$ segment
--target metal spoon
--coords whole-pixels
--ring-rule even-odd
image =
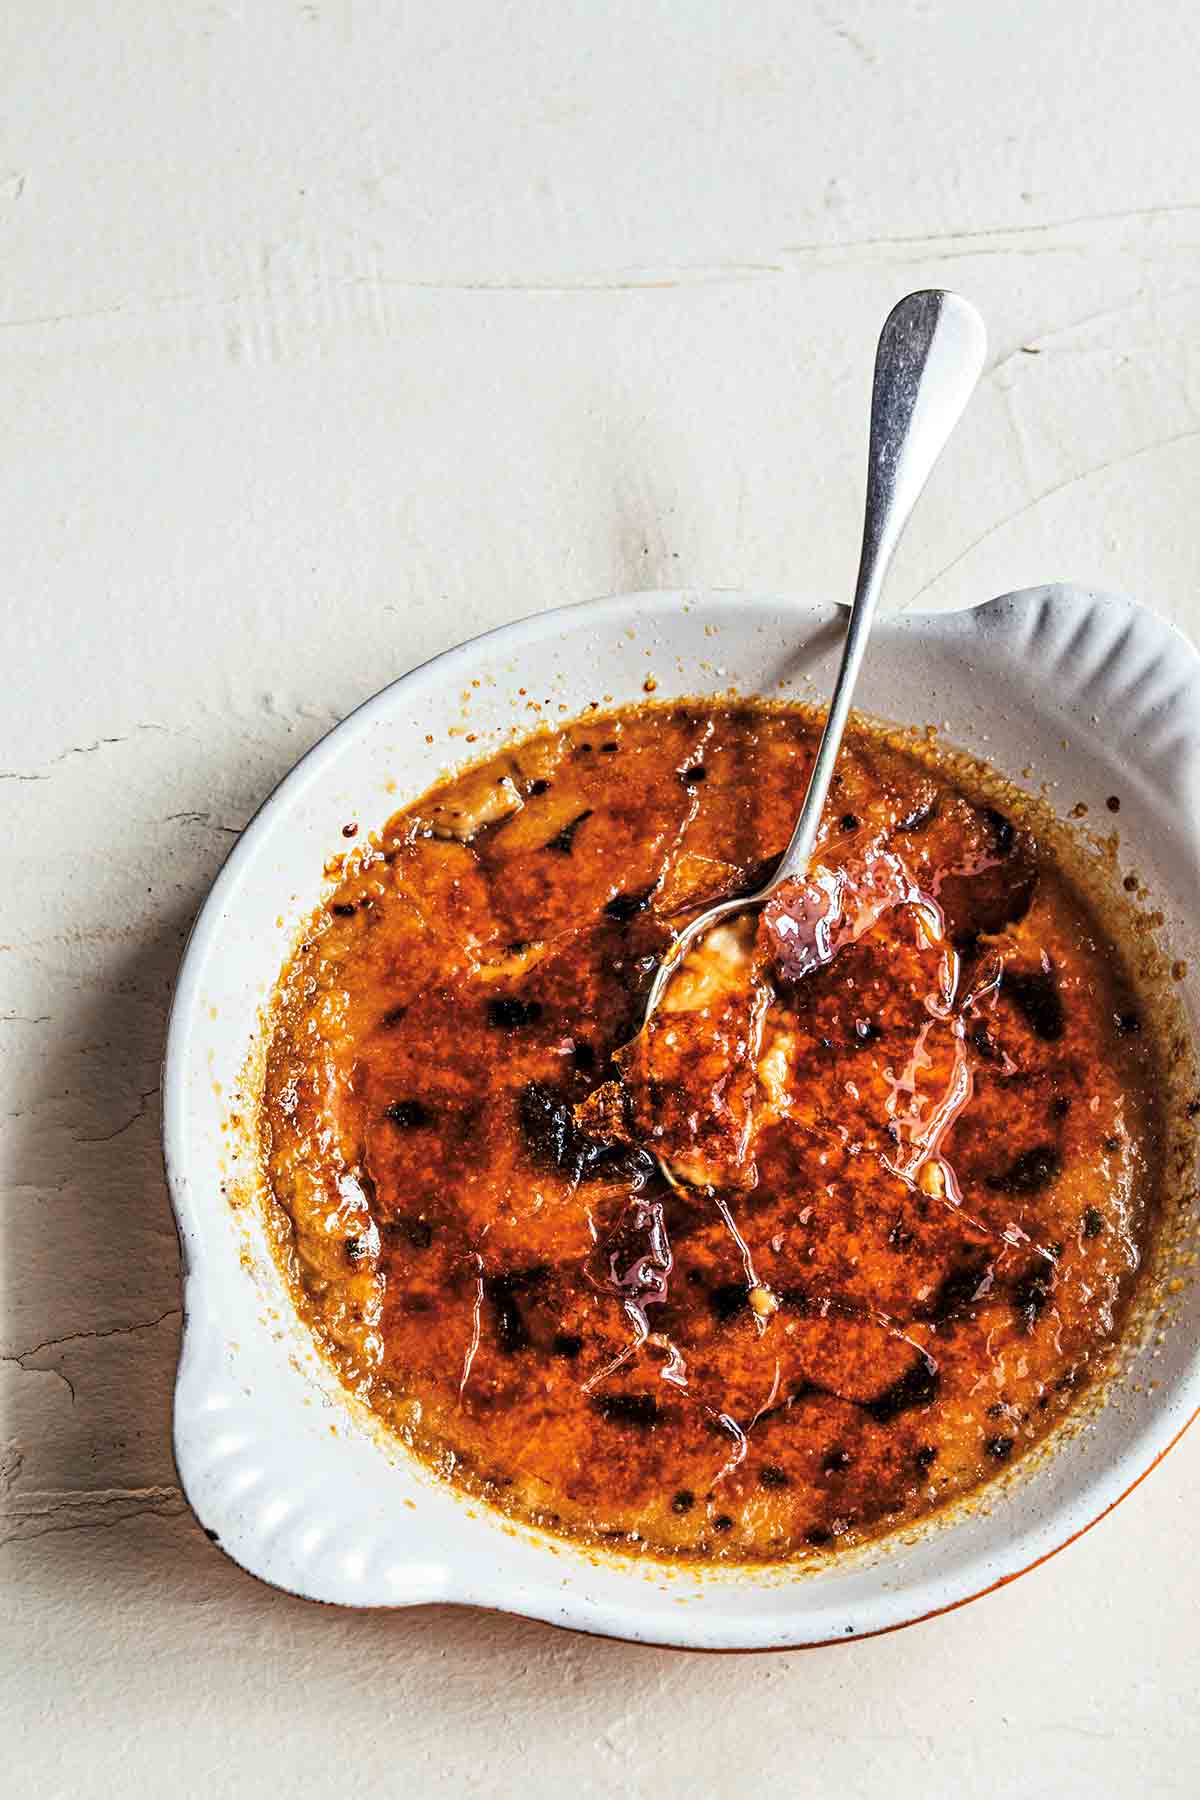
[[[805,798],[792,837],[774,874],[758,892],[719,902],[685,925],[659,967],[648,997],[643,1023],[653,1016],[673,975],[690,946],[722,918],[761,907],[783,882],[806,875],[883,581],[896,545],[936,460],[963,411],[983,368],[986,332],[978,311],[959,295],[941,290],[922,290],[903,298],[887,317],[879,339],[874,374],[864,529],[855,596],[850,610],[841,663]]]

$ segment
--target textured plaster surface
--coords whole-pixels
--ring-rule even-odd
[[[615,1794],[1192,1795],[1197,1789],[1199,1435],[1184,1443],[1131,1501],[1062,1558],[986,1602],[901,1635],[805,1655],[713,1660],[587,1640],[502,1618],[443,1610],[364,1616],[318,1608],[255,1585],[202,1537],[179,1494],[169,1448],[170,1393],[179,1327],[177,1248],[158,1161],[158,1066],[170,986],[189,921],[238,829],[296,756],[364,696],[433,651],[514,615],[599,593],[683,584],[847,594],[855,560],[871,350],[882,313],[911,286],[957,285],[982,306],[993,336],[984,384],[899,556],[892,594],[901,605],[954,606],[1055,577],[1130,591],[1193,634],[1200,630],[1195,498],[1200,477],[1200,17],[1190,5],[833,0],[394,5],[375,0],[10,1],[0,12],[0,532],[4,546],[0,787],[6,854],[0,908],[0,1690],[6,1794],[37,1795]]]

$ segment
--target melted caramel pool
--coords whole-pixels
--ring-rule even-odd
[[[811,881],[689,956],[650,1032],[637,1038],[646,992],[677,924],[703,903],[759,884],[786,844],[815,750],[817,727],[801,712],[698,704],[615,713],[509,749],[394,816],[375,845],[353,852],[277,986],[260,1122],[263,1159],[279,1243],[306,1321],[349,1385],[424,1459],[469,1492],[553,1530],[673,1555],[762,1561],[847,1546],[931,1512],[1029,1452],[1106,1366],[1147,1240],[1160,1163],[1153,1039],[1115,945],[1028,827],[926,763],[861,730],[846,739]]]

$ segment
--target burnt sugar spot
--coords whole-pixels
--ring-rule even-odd
[[[517,996],[499,996],[490,998],[486,1001],[486,1013],[489,1024],[499,1029],[510,1031],[520,1029],[535,1024],[542,1018],[543,1008],[538,1000],[526,1001]]]
[[[879,1425],[889,1425],[904,1412],[929,1405],[936,1399],[940,1386],[940,1376],[935,1364],[920,1355],[913,1364],[902,1376],[875,1399],[865,1404],[863,1410]]]
[[[1014,1309],[1023,1319],[1026,1329],[1032,1331],[1052,1292],[1055,1280],[1054,1267],[1043,1259],[1036,1259],[1013,1284],[1011,1297]]]
[[[649,1154],[624,1140],[595,1138],[579,1125],[573,1108],[565,1094],[538,1080],[526,1083],[518,1096],[517,1111],[522,1136],[534,1160],[567,1176],[572,1181],[584,1181],[606,1174],[623,1174],[632,1181],[644,1180],[655,1166]]]
[[[987,1178],[987,1184],[993,1191],[1017,1195],[1029,1195],[1037,1193],[1053,1184],[1062,1173],[1062,1160],[1058,1149],[1054,1144],[1045,1143],[1036,1145],[1018,1154],[1006,1167]]]
[[[608,918],[620,923],[625,922],[648,908],[653,891],[651,887],[634,892],[618,894],[609,899],[603,907],[603,912]]]
[[[738,1283],[723,1283],[711,1290],[709,1294],[709,1303],[717,1321],[723,1324],[736,1318],[749,1308],[749,1294],[745,1282]]]
[[[592,1402],[594,1408],[607,1422],[647,1427],[655,1426],[659,1419],[659,1407],[657,1397],[648,1393],[614,1393],[595,1396]]]
[[[551,1271],[548,1264],[536,1263],[521,1269],[486,1276],[483,1281],[483,1290],[492,1310],[498,1346],[503,1353],[510,1355],[529,1349],[531,1338],[521,1304],[524,1297],[534,1295],[543,1289]]]
[[[493,1311],[499,1348],[506,1354],[513,1354],[529,1347],[530,1337],[518,1301],[520,1282],[509,1276],[494,1276],[485,1280],[484,1289]]]
[[[998,933],[1020,922],[1029,911],[1038,883],[1037,865],[1025,856],[1016,855],[1011,845],[1007,853],[974,873],[952,873],[936,882],[937,898],[945,917],[947,933],[962,955],[975,955],[981,937]]]
[[[522,1133],[533,1154],[547,1165],[577,1178],[589,1161],[599,1156],[603,1147],[584,1133],[577,1123],[572,1105],[564,1095],[540,1081],[530,1081],[521,1091],[518,1102],[518,1116]]]
[[[1006,968],[1001,978],[1001,992],[1012,1000],[1035,1035],[1047,1043],[1061,1040],[1065,1024],[1065,1012],[1054,970],[1022,971]]]
[[[389,1221],[383,1226],[381,1234],[388,1243],[395,1245],[402,1244],[418,1250],[428,1250],[433,1241],[434,1231],[432,1223],[424,1218],[415,1216],[399,1216]]]
[[[548,851],[566,856],[571,855],[577,833],[586,820],[593,816],[592,809],[584,809],[550,839],[545,846]]]
[[[413,1098],[403,1098],[392,1102],[384,1109],[384,1118],[403,1131],[413,1131],[429,1127],[432,1123],[434,1116],[431,1109],[421,1100]]]
[[[933,1296],[920,1310],[920,1315],[938,1324],[948,1323],[967,1312],[975,1302],[985,1296],[991,1286],[992,1264],[986,1253],[974,1253],[950,1269],[940,1282]]]
[[[983,816],[991,830],[995,852],[999,857],[1007,857],[1013,849],[1016,837],[1015,829],[1010,819],[994,807],[986,807]]]

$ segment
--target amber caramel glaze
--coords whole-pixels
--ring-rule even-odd
[[[550,1530],[665,1555],[758,1562],[846,1547],[913,1521],[987,1481],[1045,1437],[1109,1361],[1150,1231],[1161,1158],[1153,1024],[1139,1010],[1120,950],[1029,828],[876,735],[853,730],[840,759],[818,853],[827,867],[858,867],[879,851],[900,860],[919,897],[890,906],[817,968],[763,966],[741,999],[700,994],[674,1074],[615,1054],[636,1034],[653,970],[689,908],[755,884],[785,845],[815,750],[816,726],[801,711],[696,703],[623,712],[528,740],[425,796],[344,861],[340,881],[282,975],[274,1000],[259,1131],[273,1215],[302,1313],[345,1381],[421,1458],[469,1492]],[[666,1179],[656,1159],[719,1149],[728,1126],[736,1152],[709,1167],[710,1189]]]

